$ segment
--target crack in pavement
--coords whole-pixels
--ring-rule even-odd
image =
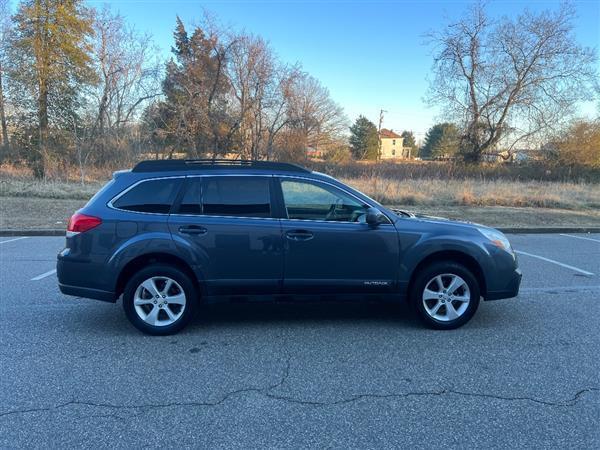
[[[264,394],[283,385],[289,376],[291,362],[291,358],[288,358],[282,375],[279,380],[275,383],[262,388],[251,387],[234,390],[226,394],[218,400],[213,402],[172,402],[159,404],[125,405],[119,405],[108,403],[101,403],[73,400],[59,404],[50,407],[15,410],[0,412],[0,417],[11,415],[40,412],[48,412],[73,406],[85,406],[110,409],[160,409],[172,407],[183,407],[218,406],[234,396],[251,392],[260,393]],[[123,419],[121,416],[104,414],[98,417],[111,417]]]
[[[591,387],[582,389],[576,392],[574,396],[569,399],[560,401],[548,401],[525,396],[519,397],[469,392],[447,389],[436,391],[420,391],[400,393],[380,394],[371,393],[359,394],[337,400],[327,401],[304,400],[274,393],[272,391],[284,385],[289,377],[291,358],[288,357],[281,378],[275,383],[262,388],[252,387],[237,389],[229,392],[216,401],[210,402],[183,402],[151,403],[135,405],[121,405],[109,403],[100,403],[85,401],[73,400],[49,407],[11,410],[0,412],[0,417],[21,414],[41,412],[49,412],[74,406],[83,406],[119,410],[142,410],[161,409],[173,407],[212,407],[220,405],[235,396],[250,393],[256,393],[261,394],[268,398],[293,404],[308,406],[334,406],[352,403],[361,400],[376,399],[403,399],[411,397],[439,396],[454,395],[508,401],[525,401],[552,407],[561,407],[574,406],[585,393],[600,392],[600,387]],[[119,419],[126,418],[116,414],[100,414],[84,417],[105,417]]]
[[[438,391],[409,392],[398,394],[358,394],[354,396],[338,400],[324,402],[296,399],[292,397],[279,396],[269,393],[264,393],[267,397],[292,403],[316,406],[332,406],[351,403],[363,399],[401,399],[410,397],[429,396],[441,396],[451,394],[461,396],[485,398],[508,401],[527,401],[548,406],[573,406],[579,401],[580,397],[586,393],[600,391],[600,388],[591,387],[580,390],[570,399],[561,401],[547,401],[529,397],[518,397],[504,396],[491,394],[475,393],[445,389]]]

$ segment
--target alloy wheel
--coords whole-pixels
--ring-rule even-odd
[[[422,300],[425,311],[433,319],[443,322],[447,322],[455,320],[462,316],[466,311],[469,305],[471,298],[470,290],[466,281],[459,276],[454,274],[447,273],[435,276],[426,284],[422,296]]]
[[[156,276],[147,279],[140,284],[137,288],[134,295],[134,307],[137,314],[143,321],[152,326],[165,326],[170,325],[177,321],[182,315],[186,306],[186,295],[181,285],[171,278],[163,276]]]

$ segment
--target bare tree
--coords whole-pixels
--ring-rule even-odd
[[[315,78],[305,73],[301,73],[288,88],[288,127],[296,140],[296,145],[301,146],[303,151],[309,146],[317,148],[330,144],[332,139],[338,136],[347,129],[347,119],[341,107],[331,99],[329,91]]]
[[[265,126],[264,121],[269,99],[270,92],[275,82],[275,70],[276,62],[272,53],[266,42],[262,38],[243,34],[231,38],[231,43],[228,72],[233,96],[235,100],[235,125],[239,138],[241,156],[259,160],[263,139],[265,135]]]
[[[110,142],[118,146],[119,142],[136,122],[143,110],[151,100],[160,95],[160,61],[155,57],[157,53],[150,36],[140,34],[126,24],[121,16],[112,12],[106,7],[98,13],[94,24],[95,38],[93,53],[94,64],[99,75],[100,83],[92,92],[93,100],[91,114],[93,123],[88,131],[90,147],[101,154],[97,156],[102,159],[106,144]]]
[[[342,110],[331,98],[328,91],[315,79],[294,66],[288,66],[281,64],[267,43],[259,37],[243,33],[230,32],[206,18],[202,28],[196,27],[190,35],[179,18],[175,32],[174,58],[168,63],[163,88],[164,99],[148,110],[145,119],[157,147],[170,148],[167,154],[170,158],[175,150],[184,151],[193,156],[234,154],[241,157],[255,159],[270,159],[282,156],[277,150],[285,149],[288,156],[292,151],[306,156],[307,145],[322,146],[345,129],[345,118]]]
[[[538,14],[527,11],[513,18],[504,17],[498,20],[489,18],[482,3],[477,3],[470,8],[467,15],[457,22],[449,25],[442,31],[430,34],[431,41],[436,47],[433,69],[434,74],[429,91],[429,102],[443,106],[445,115],[463,126],[461,147],[466,160],[478,161],[484,153],[495,152],[500,142],[510,150],[519,143],[535,138],[548,129],[563,123],[578,102],[590,94],[590,83],[596,76],[594,64],[596,57],[594,51],[577,45],[573,32],[574,9],[564,3],[557,12],[545,11]]]
[[[290,124],[291,116],[287,113],[291,110],[290,105],[293,98],[294,86],[302,75],[300,68],[296,65],[292,66],[281,66],[277,69],[275,77],[276,81],[268,97],[268,107],[265,120],[266,124],[266,142],[265,157],[269,160],[273,159],[274,155],[274,146],[277,138],[282,130]]]
[[[291,102],[294,98],[294,87],[304,76],[297,66],[289,66],[281,64],[268,45],[262,38],[250,35],[243,34],[230,37],[231,45],[229,58],[228,75],[234,100],[234,110],[232,114],[236,119],[234,126],[237,132],[241,156],[253,159],[272,159],[274,143],[280,131],[291,124]]]
[[[0,0],[0,130],[2,138],[2,151],[0,157],[0,162],[9,150],[9,140],[7,123],[5,109],[5,96],[3,88],[3,83],[5,80],[4,67],[5,69],[6,51],[8,47],[8,41],[10,29],[12,22],[10,12],[10,6],[8,0]]]

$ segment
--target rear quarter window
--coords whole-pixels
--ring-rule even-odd
[[[131,188],[112,202],[112,206],[118,209],[136,212],[163,214],[168,214],[174,202],[182,182],[182,178],[169,178],[143,181]]]
[[[104,186],[91,197],[85,205],[86,207],[91,205],[114,185],[115,181],[114,178],[110,180],[104,185]]]

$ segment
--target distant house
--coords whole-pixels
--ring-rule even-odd
[[[306,146],[306,153],[308,158],[313,159],[321,159],[323,156],[323,152],[322,150],[316,149],[313,147],[308,146],[307,148]]]
[[[400,159],[405,157],[404,149],[403,144],[403,138],[392,130],[382,128],[380,132],[381,148],[381,159]]]

